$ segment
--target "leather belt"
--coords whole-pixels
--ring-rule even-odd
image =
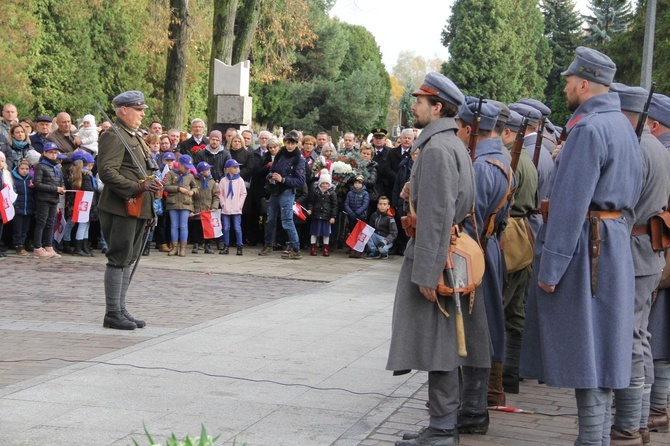
[[[620,218],[623,213],[619,210],[589,210],[586,215],[586,219],[588,220],[590,225],[589,236],[589,246],[591,265],[591,287],[592,297],[595,298],[596,294],[598,274],[598,259],[600,252],[600,247],[602,240],[600,236],[600,221],[603,219],[613,219]]]
[[[587,211],[585,219],[588,219],[592,217],[591,213],[598,213],[599,219],[614,219],[622,217],[622,211],[618,210],[593,210],[591,211]]]
[[[649,225],[635,225],[637,226],[633,226],[631,234],[633,236],[647,235],[650,233],[649,230]]]

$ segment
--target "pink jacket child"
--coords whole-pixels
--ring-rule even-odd
[[[240,175],[239,163],[233,159],[228,159],[225,164],[225,176],[219,181],[219,201],[222,209],[223,237],[224,248],[220,250],[219,254],[228,254],[231,224],[232,223],[235,233],[237,251],[237,255],[242,255],[242,246],[243,242],[241,224],[241,218],[242,210],[247,193],[246,187],[244,181]]]

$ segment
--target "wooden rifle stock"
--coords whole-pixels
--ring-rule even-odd
[[[511,163],[511,167],[514,172],[516,172],[518,165],[521,153],[523,146],[523,142],[528,123],[528,117],[524,116],[518,132],[517,133],[511,153],[512,158]]]
[[[641,139],[642,133],[646,124],[649,109],[652,99],[654,93],[656,88],[656,84],[657,83],[653,82],[649,91],[649,94],[643,110],[639,117],[636,128],[636,134],[639,142]]]
[[[540,151],[542,148],[543,135],[545,126],[546,119],[543,115],[538,124],[538,126],[533,157],[533,162],[536,168],[537,168],[539,161],[540,155]]]
[[[474,164],[475,158],[475,154],[480,123],[481,119],[481,110],[483,102],[483,95],[480,95],[478,102],[477,107],[473,115],[473,122],[471,126],[472,131],[471,132],[469,141],[468,146],[470,153],[471,160]]]

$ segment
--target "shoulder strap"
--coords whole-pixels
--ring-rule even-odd
[[[500,169],[507,178],[507,190],[504,196],[494,211],[484,224],[486,231],[484,235],[485,239],[491,236],[495,230],[495,219],[498,213],[512,197],[511,189],[512,187],[512,173],[511,169],[508,171],[502,162],[493,158],[487,158],[486,162]]]

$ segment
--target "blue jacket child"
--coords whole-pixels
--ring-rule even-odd
[[[345,211],[352,225],[355,225],[357,218],[366,222],[369,203],[370,200],[369,195],[364,185],[364,177],[360,175],[355,178],[353,187],[347,194],[345,202]]]
[[[14,203],[15,213],[18,215],[22,215],[26,216],[33,215],[35,210],[34,189],[32,183],[33,177],[28,173],[24,176],[19,173],[18,169],[23,163],[17,166],[12,170],[13,184],[14,190],[18,196]]]

